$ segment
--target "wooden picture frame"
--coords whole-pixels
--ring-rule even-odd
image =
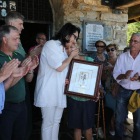
[[[99,85],[101,80],[102,71],[103,67],[103,65],[102,63],[98,63],[84,60],[74,59],[73,59],[70,64],[67,78],[69,80],[69,84],[66,85],[65,88],[64,94],[69,95],[80,97],[88,99],[97,99],[99,89]]]

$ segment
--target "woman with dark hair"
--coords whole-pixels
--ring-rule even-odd
[[[97,50],[97,52],[95,52],[89,56],[94,59],[94,63],[95,62],[106,64],[106,63],[108,60],[108,55],[104,53],[104,52],[106,48],[106,44],[105,40],[101,39],[95,42],[95,46]],[[104,138],[104,136],[102,128],[102,119],[100,119],[99,129],[98,133],[100,138]],[[98,111],[99,103],[96,103],[96,112],[95,110],[96,114],[98,114]],[[104,86],[105,83],[101,80],[101,84]]]
[[[81,140],[82,132],[80,131],[85,130],[85,134],[86,140],[92,140],[92,127],[94,126],[95,122],[95,102],[88,99],[73,96],[69,96],[67,97],[68,115],[68,127],[70,128],[74,128],[74,140]],[[70,46],[67,46],[66,49],[67,55],[70,56],[72,51],[78,48],[74,45]],[[76,59],[85,60],[93,62],[93,59],[90,57],[86,57],[80,56],[79,54],[73,58]],[[100,88],[99,92],[103,92],[104,91]],[[98,97],[99,99],[99,95],[98,93]],[[95,101],[97,101],[96,99]]]
[[[67,55],[65,51],[65,47],[70,46],[75,44],[79,37],[80,29],[70,23],[66,23],[60,30],[56,36],[45,44],[42,50],[39,69],[36,86],[35,93],[35,99],[34,105],[38,107],[41,107],[42,117],[43,119],[41,133],[42,131],[42,140],[58,140],[59,124],[62,116],[63,110],[66,106],[66,95],[64,95],[64,93],[65,81],[68,69],[68,66],[74,56],[75,57],[79,53],[78,49],[74,50],[69,57]]]
[[[101,40],[96,41],[95,46],[97,50],[98,51],[93,53],[93,55],[92,53],[90,57],[94,59],[94,62],[104,63],[107,62],[108,58],[108,55],[104,53],[105,49],[106,49],[106,45],[105,41],[101,39]]]

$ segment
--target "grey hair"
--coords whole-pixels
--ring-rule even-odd
[[[9,22],[12,22],[13,20],[20,19],[23,21],[24,20],[24,16],[18,12],[12,11],[13,12],[9,12],[6,17],[5,20],[6,25],[9,25]]]
[[[11,31],[12,30],[17,31],[19,30],[15,27],[10,25],[4,25],[0,27],[0,46],[2,43],[3,37],[7,37],[8,38]]]
[[[140,37],[140,33],[134,33],[133,32],[132,37],[134,36],[136,36]]]
[[[37,39],[41,38],[40,37],[40,35],[45,35],[46,37],[45,33],[41,32],[39,33],[37,33],[36,38]]]

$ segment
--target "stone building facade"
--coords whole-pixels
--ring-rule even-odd
[[[111,9],[107,6],[105,6],[101,5],[101,0],[57,0],[50,0],[51,8],[52,6],[53,16],[53,28],[54,32],[57,32],[65,23],[70,22],[79,27],[80,27],[81,31],[79,41],[78,43],[80,47],[82,47],[83,33],[83,20],[92,21],[103,22],[106,24],[105,31],[105,39],[107,43],[107,44],[112,43],[117,43],[119,46],[119,50],[123,50],[124,47],[126,47],[127,37],[126,32],[127,28],[128,16],[128,11],[126,8],[124,11],[123,9],[121,14],[113,14],[112,9]]]

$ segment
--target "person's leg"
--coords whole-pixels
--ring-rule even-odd
[[[126,119],[124,123],[127,125],[131,125],[130,124],[128,120],[128,110],[126,114]]]
[[[52,140],[52,130],[54,118],[55,111],[55,107],[42,107],[41,109],[42,115],[42,120],[43,118],[42,123],[41,131],[42,139],[43,140]]]
[[[110,126],[110,131],[115,131],[115,114],[114,114],[111,119]]]
[[[13,125],[13,133],[12,140],[23,140],[25,135],[26,135],[25,132],[25,131],[27,127],[26,128],[27,124],[27,109],[25,101],[23,102],[19,104],[18,103],[19,112],[17,117]]]
[[[12,104],[5,104],[4,110],[3,111],[1,115],[0,116],[0,140],[11,140],[12,136],[13,125],[15,120],[16,120],[18,112],[16,109],[16,106]]]
[[[114,112],[111,108],[104,106],[105,118],[105,122],[106,132],[108,133],[109,132],[109,128],[112,116],[114,115]]]
[[[109,132],[113,137],[115,134],[115,114],[113,114],[110,122],[110,127]]]
[[[26,89],[26,94],[25,101],[27,109],[27,116],[26,129],[25,133],[24,140],[29,140],[30,135],[31,137],[32,127],[32,107],[30,97],[30,92],[29,87],[27,81],[25,85]]]
[[[117,95],[117,103],[116,112],[115,127],[115,140],[123,140],[124,126],[124,122],[126,117],[127,107],[129,100],[133,92],[134,91],[125,90],[124,88],[120,87],[120,88]]]
[[[133,140],[140,140],[140,108],[138,108],[133,114],[134,127],[133,134]]]
[[[67,97],[67,102],[68,116],[68,127],[71,128],[75,128],[73,129],[77,128],[78,129],[82,129],[83,127],[83,103],[82,101],[78,101],[71,98],[72,97]]]
[[[81,130],[82,129],[74,129],[74,140],[81,140],[81,134],[82,136]]]
[[[56,110],[54,116],[54,121],[52,129],[52,140],[58,140],[59,127],[62,116],[64,108],[57,108],[56,106]]]
[[[85,132],[86,140],[92,140],[92,128],[85,130]]]

